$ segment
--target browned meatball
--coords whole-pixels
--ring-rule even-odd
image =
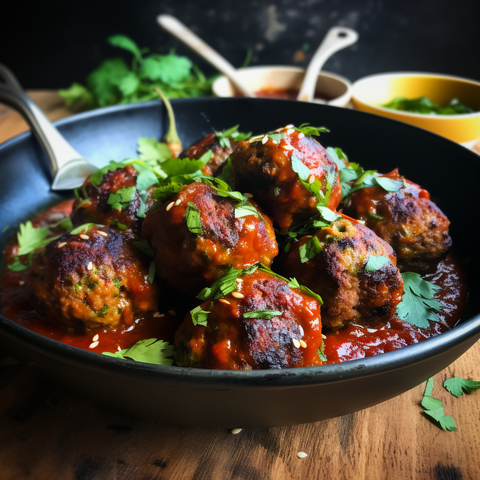
[[[316,213],[316,206],[319,201],[318,196],[308,190],[299,178],[299,167],[307,172],[302,180],[313,187],[318,185],[320,191],[328,194],[327,206],[334,211],[341,199],[341,187],[336,164],[331,160],[323,146],[312,137],[306,135],[288,126],[273,133],[239,142],[231,156],[235,187],[244,192],[250,192],[272,218],[274,223],[282,232],[286,232],[292,224],[303,221]],[[328,180],[332,180],[330,186]]]
[[[154,203],[151,194],[155,186],[150,186],[143,195],[143,200],[136,189],[138,172],[132,165],[126,165],[125,167],[106,172],[97,186],[93,184],[90,176],[85,180],[83,188],[79,190],[80,197],[75,201],[71,217],[73,225],[77,226],[87,223],[97,223],[108,226],[117,222],[138,234],[145,213]],[[118,200],[111,197],[112,193],[118,195],[123,192],[127,193],[123,198],[124,202],[119,204]]]
[[[178,366],[233,370],[274,369],[320,365],[319,350],[322,346],[322,339],[319,301],[313,296],[305,293],[299,289],[290,287],[287,282],[269,273],[258,270],[254,272],[237,278],[237,290],[213,301],[208,300],[202,304],[200,308],[209,312],[206,319],[195,325],[189,313],[175,335],[175,360]]]
[[[205,164],[201,170],[202,174],[211,176],[215,174],[218,169],[227,159],[230,154],[231,154],[236,143],[232,138],[229,138],[229,142],[230,146],[221,146],[217,136],[214,132],[206,135],[203,139],[197,142],[186,149],[179,155],[182,158],[198,159],[207,152],[211,151],[212,155],[209,161]]]
[[[77,234],[66,233],[48,244],[44,251],[35,254],[31,268],[26,280],[27,292],[32,303],[42,316],[70,331],[84,333],[100,327],[113,329],[122,324],[132,325],[136,313],[157,309],[157,292],[155,286],[148,280],[149,270],[148,265],[140,252],[131,242],[139,239],[130,232],[122,232],[106,227],[91,227]]]
[[[431,201],[429,192],[417,185],[404,179],[395,168],[392,172],[380,176],[401,182],[405,185],[396,191],[388,191],[379,186],[366,187],[351,194],[345,200],[344,213],[363,222],[380,237],[390,244],[396,253],[399,267],[403,270],[427,271],[447,251],[451,244],[451,239],[448,232],[450,222],[444,213]]]
[[[388,319],[395,315],[397,304],[401,301],[403,292],[403,281],[396,264],[395,254],[390,246],[369,229],[361,224],[346,218],[342,218],[319,230],[312,236],[302,237],[299,242],[293,245],[283,259],[282,268],[285,275],[296,277],[299,282],[305,285],[321,296],[324,302],[322,309],[322,324],[332,329],[339,329],[350,323],[372,325]],[[377,260],[386,262],[382,267],[375,266],[373,257],[384,257]]]
[[[177,194],[160,207],[150,210],[144,222],[142,232],[143,237],[149,240],[155,252],[156,273],[170,285],[192,295],[196,295],[198,291],[226,273],[232,266],[237,269],[242,269],[261,262],[268,266],[279,251],[271,221],[264,213],[261,218],[253,213],[236,219],[236,200],[218,195],[216,190],[207,184],[196,182],[186,186]]]

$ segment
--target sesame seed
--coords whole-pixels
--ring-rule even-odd
[[[22,280],[20,280],[19,283],[20,286],[22,286],[26,283]]]
[[[306,348],[307,347],[307,343],[303,340],[299,340],[299,343],[302,348]]]
[[[177,313],[173,310],[169,310],[168,313],[173,316],[177,315],[175,314]]]
[[[326,335],[322,334],[322,338],[325,339],[327,339]]]
[[[231,433],[235,435],[236,434],[240,433],[242,430],[242,428],[235,428],[231,430]]]
[[[175,202],[171,201],[173,202],[169,203],[167,207],[166,206],[166,211],[169,211],[175,204]]]
[[[96,334],[92,339],[93,342],[97,342],[99,339],[99,334]]]
[[[297,453],[297,457],[301,459],[305,458],[309,455],[306,453],[301,451]]]
[[[273,140],[271,141],[275,144],[279,144],[279,141],[277,140]]]
[[[268,141],[268,137],[269,136],[265,135],[262,140],[262,144],[266,144]]]
[[[300,348],[300,343],[298,339],[294,338],[293,337],[292,341],[294,345],[296,348]]]
[[[89,348],[91,348],[92,349],[97,347],[99,343],[98,341],[94,341],[96,342],[92,342],[89,346]]]
[[[296,131],[292,128],[289,128],[286,133],[289,135],[295,132]]]
[[[85,240],[89,240],[89,236],[84,234],[79,235],[80,237],[81,238]]]
[[[91,262],[89,262],[87,266],[87,270],[89,270],[89,271],[93,269],[93,263]]]
[[[157,311],[157,313],[156,311],[153,315],[154,318],[158,318],[165,317],[165,314],[161,313]]]
[[[294,149],[294,147],[288,144],[286,144],[282,146],[283,149],[289,151],[295,150]]]
[[[181,199],[177,199],[175,203],[175,206],[177,206],[181,203]]]
[[[312,173],[308,178],[308,182],[309,184],[313,184],[315,180],[315,177]]]
[[[249,193],[244,193],[244,196],[248,198],[252,198],[253,196],[253,194]]]
[[[109,235],[105,232],[97,230],[96,233],[102,236],[106,237]]]
[[[57,247],[57,248],[61,248],[65,246],[67,243],[68,242],[62,242],[58,244]]]
[[[221,298],[220,297],[219,302],[225,304],[230,305],[230,302],[227,300],[223,298]]]
[[[300,139],[305,137],[305,136],[301,131],[298,135],[298,139],[299,137]]]
[[[235,298],[239,299],[244,298],[244,295],[242,293],[238,292],[232,292],[232,296]]]

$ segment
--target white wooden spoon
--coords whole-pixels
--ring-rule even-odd
[[[189,47],[227,77],[242,94],[247,97],[255,97],[254,93],[239,80],[236,69],[223,57],[219,53],[214,50],[202,40],[187,27],[174,17],[170,15],[163,14],[156,17],[158,24],[166,31],[171,34]]]
[[[339,27],[337,26],[330,29],[315,53],[312,58],[307,69],[301,88],[297,97],[297,100],[309,102],[313,102],[319,72],[325,63],[334,53],[355,43],[358,39],[358,34],[355,30],[345,27]]]

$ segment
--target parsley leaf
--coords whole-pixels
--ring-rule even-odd
[[[219,143],[222,148],[231,148],[231,144],[229,138],[229,137],[236,141],[241,141],[246,139],[251,136],[251,132],[245,133],[247,132],[238,132],[239,124],[232,127],[221,132],[215,132],[217,139]]]
[[[142,137],[138,139],[138,143],[137,150],[139,154],[139,158],[142,160],[154,160],[161,164],[171,158],[171,153],[169,149],[165,143],[160,142],[153,137],[150,138]]]
[[[132,186],[133,187],[125,187],[118,190],[114,193],[111,193],[107,201],[107,204],[111,205],[113,209],[120,210],[125,206],[135,199],[136,187]]]
[[[298,127],[292,127],[297,131],[302,133],[305,135],[309,135],[320,136],[320,133],[328,133],[331,131],[330,130],[324,127],[315,127],[311,126],[307,123],[303,123],[305,124],[302,124]]]
[[[167,342],[153,338],[140,340],[130,347],[117,352],[102,352],[103,355],[124,359],[160,365],[173,366],[173,359],[174,347]]]
[[[471,394],[476,390],[480,389],[480,381],[470,380],[455,376],[455,377],[445,380],[444,386],[453,396],[460,397],[464,393]]]
[[[145,240],[140,240],[134,241],[132,242],[135,247],[143,253],[149,257],[154,257],[155,255],[154,251],[147,239],[143,239]]]
[[[445,415],[442,402],[441,400],[431,397],[430,395],[433,389],[433,378],[430,378],[427,382],[423,398],[422,399],[421,404],[425,409],[423,413],[434,419],[439,425],[443,430],[454,431],[457,427],[454,420],[451,416]]]
[[[397,306],[397,314],[399,318],[411,324],[421,328],[427,328],[429,324],[428,320],[437,322],[439,317],[434,313],[442,310],[442,304],[434,299],[435,292],[440,288],[432,283],[422,279],[419,274],[412,272],[402,272],[402,276],[404,284],[404,293],[402,301]]]
[[[18,256],[14,256],[13,258],[13,262],[9,264],[8,263],[8,268],[13,271],[22,271],[27,269],[28,267],[28,265],[23,264],[20,260]]]
[[[282,311],[270,310],[264,310],[262,311],[255,311],[245,312],[243,315],[244,318],[251,319],[262,319],[269,320],[276,316],[278,316],[282,315]]]
[[[365,266],[365,270],[369,272],[374,272],[381,269],[382,267],[390,262],[390,260],[388,257],[380,255],[381,256],[376,256],[370,255],[367,262]]]

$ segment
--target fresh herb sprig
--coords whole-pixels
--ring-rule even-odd
[[[174,346],[165,341],[154,338],[140,340],[130,347],[116,352],[102,352],[103,355],[122,359],[159,365],[173,366],[173,360]]]
[[[128,37],[123,35],[112,35],[106,41],[112,46],[128,52],[133,56],[129,65],[121,58],[114,58],[106,60],[86,78],[86,84],[73,83],[70,87],[59,91],[67,106],[77,110],[87,110],[110,105],[140,102],[158,98],[154,88],[159,87],[167,98],[181,98],[211,95],[211,87],[214,77],[208,78],[186,57],[177,55],[172,52],[165,55],[149,53],[147,48],[140,49],[136,43]]]
[[[457,98],[453,98],[447,105],[441,105],[432,101],[427,96],[422,96],[417,98],[409,99],[405,97],[397,97],[385,104],[379,105],[385,108],[415,113],[431,115],[455,115],[459,114],[474,113],[473,109],[462,103]]]
[[[432,394],[434,384],[433,382],[433,378],[429,378],[427,382],[423,397],[421,401],[421,404],[425,409],[423,413],[431,418],[438,423],[439,426],[444,430],[453,431],[457,429],[457,427],[453,417],[445,414],[442,402],[441,400],[431,397],[431,392]]]

